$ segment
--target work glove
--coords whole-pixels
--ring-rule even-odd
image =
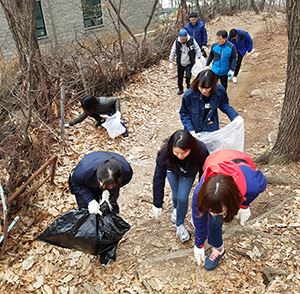
[[[88,206],[88,210],[90,214],[97,214],[102,215],[102,212],[100,211],[100,207],[99,203],[95,200],[91,200],[93,201],[89,202]]]
[[[243,226],[244,226],[246,221],[250,218],[251,214],[250,208],[249,207],[245,209],[241,208],[239,210],[237,216],[240,220],[240,224]]]
[[[70,126],[67,122],[65,125],[64,123],[64,128],[69,128]]]
[[[205,67],[205,70],[210,69],[210,66],[209,65]]]
[[[161,216],[162,208],[158,208],[153,205],[152,209],[153,211],[153,216],[156,220],[157,219]]]
[[[205,260],[205,252],[204,247],[202,248],[198,248],[195,244],[194,249],[194,256],[198,265],[204,264]]]
[[[109,207],[109,208],[111,212],[113,208],[109,200],[109,198],[110,194],[108,190],[104,190],[102,194],[102,198],[100,202],[100,207],[101,205],[101,204],[105,202],[106,201]]]
[[[233,70],[229,70],[228,74],[227,74],[230,79],[233,77],[234,73],[234,71]]]
[[[170,62],[169,65],[169,69],[172,70],[173,70],[173,66],[174,67],[172,62]]]

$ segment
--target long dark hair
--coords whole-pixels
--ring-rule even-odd
[[[202,214],[206,211],[209,211],[213,213],[221,213],[223,210],[223,206],[227,208],[226,214],[223,221],[228,222],[232,221],[235,215],[237,215],[240,206],[241,200],[240,192],[232,177],[220,174],[213,176],[208,178],[203,184],[198,194],[197,199],[197,207],[200,214]]]
[[[188,131],[184,130],[179,130],[172,134],[170,138],[166,140],[164,145],[162,146],[161,151],[165,153],[166,157],[166,163],[167,167],[171,170],[175,170],[176,168],[176,164],[178,163],[179,159],[174,155],[173,150],[174,146],[184,150],[190,149],[191,150],[188,156],[184,160],[188,161],[187,162],[187,166],[190,166],[197,163],[198,162],[197,158],[199,158],[199,150],[198,146],[197,141]]]
[[[99,164],[97,168],[97,177],[98,181],[102,181],[101,182],[104,187],[110,185],[112,185],[116,187],[120,187],[122,182],[122,169],[121,164],[113,157],[108,160],[104,161],[104,162]]]
[[[204,88],[212,88],[210,92],[210,94],[213,94],[214,93],[217,82],[217,77],[213,72],[212,70],[208,69],[201,71],[193,81],[191,84],[191,90],[194,92],[199,91],[199,87]]]

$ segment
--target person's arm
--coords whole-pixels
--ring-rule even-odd
[[[85,120],[88,116],[89,115],[85,112],[82,113],[77,117],[69,122],[69,125],[72,126],[76,125],[76,124],[80,123]]]
[[[172,46],[169,59],[169,62],[172,63],[174,59],[176,51],[176,40],[175,40]]]
[[[157,208],[162,208],[163,204],[164,195],[165,179],[167,174],[167,170],[165,161],[163,157],[159,152],[156,159],[156,165],[154,173],[153,182],[153,205]]]
[[[237,54],[235,46],[233,45],[231,54],[230,59],[230,70],[235,71],[237,63],[237,59],[236,56]]]
[[[201,179],[201,178],[203,174],[203,167],[206,159],[209,155],[209,153],[206,146],[203,142],[199,141],[198,142],[198,143],[200,147],[200,156],[201,160],[200,158],[199,171],[199,183]]]
[[[203,22],[202,35],[203,45],[206,46],[207,46],[207,31],[204,23]]]
[[[192,214],[193,222],[195,230],[195,246],[199,248],[203,248],[204,246],[205,241],[207,237],[207,232],[208,216],[208,212],[206,212],[201,216],[200,217],[199,212],[197,206],[197,198],[203,182],[203,177],[202,177],[195,191],[194,191],[192,203]]]
[[[241,203],[240,207],[243,208],[247,208],[252,201],[261,193],[266,189],[267,183],[266,179],[262,172],[259,170],[255,170],[250,167],[251,166],[245,165],[240,165],[240,167],[245,177],[247,185],[247,190],[244,201]]]
[[[198,44],[194,38],[193,41],[193,42],[196,53],[196,58],[201,58],[202,55],[201,50]]]
[[[75,195],[83,198],[87,204],[93,200],[94,200],[94,193],[90,187],[88,186],[87,185],[83,175],[74,175],[74,173],[71,180],[72,186],[72,188]]]
[[[208,67],[213,60],[214,56],[213,49],[213,45],[212,45],[208,58],[206,63],[206,67],[207,65]]]
[[[181,107],[179,112],[181,121],[186,130],[190,132],[195,130],[191,119],[190,112],[187,106],[187,94],[185,93],[182,99],[182,102]]]
[[[226,93],[225,89],[220,87],[218,90],[221,92],[221,100],[219,106],[218,106],[220,110],[228,116],[231,121],[235,119],[239,114],[236,111],[229,103],[227,92]]]
[[[253,47],[253,41],[251,37],[247,31],[245,34],[247,47],[247,51],[250,53],[252,51]]]
[[[120,107],[120,99],[118,98],[116,98],[115,105],[115,112],[119,112],[117,111],[121,112]]]

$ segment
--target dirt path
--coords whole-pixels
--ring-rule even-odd
[[[280,217],[272,220],[273,215],[252,224],[245,232],[237,225],[225,227],[227,255],[219,268],[212,274],[195,265],[192,252],[193,240],[182,246],[175,237],[175,230],[170,221],[171,205],[169,188],[166,189],[165,207],[161,221],[155,221],[151,218],[152,194],[151,186],[156,153],[163,140],[176,130],[182,127],[178,115],[181,99],[177,96],[176,77],[167,70],[167,61],[162,61],[161,65],[148,69],[134,79],[125,91],[121,93],[123,114],[128,119],[130,136],[125,139],[119,138],[113,141],[100,129],[95,129],[88,120],[78,126],[67,131],[67,141],[64,149],[59,149],[60,158],[55,187],[47,186],[38,192],[26,214],[22,218],[19,230],[22,237],[20,242],[16,241],[9,255],[1,261],[0,292],[19,293],[159,293],[283,293],[296,293],[300,281],[294,273],[300,268],[297,264],[297,235],[299,231],[297,210],[286,211],[284,206],[277,210]],[[73,196],[67,190],[67,179],[70,171],[83,155],[94,150],[109,150],[122,153],[132,164],[134,171],[134,177],[131,183],[123,189],[120,199],[121,215],[133,226],[120,245],[117,261],[106,268],[101,267],[96,258],[85,254],[53,247],[33,240],[47,225],[56,216],[74,207],[75,203]],[[249,31],[254,38],[256,52],[251,56],[245,58],[238,84],[229,86],[229,95],[231,103],[245,119],[246,127],[246,150],[252,154],[262,152],[267,144],[267,137],[271,131],[275,132],[279,117],[282,94],[284,87],[285,54],[275,39],[265,40],[266,36],[263,17],[247,13],[234,18],[224,17],[208,25],[211,41],[215,32],[222,28],[241,27]],[[291,188],[269,187],[253,207],[254,216],[266,211],[271,204],[267,197],[279,195],[277,203],[282,200],[281,193],[284,188],[286,194],[297,195]],[[262,97],[249,97],[250,91],[258,88],[263,91]],[[283,227],[289,234],[283,239],[277,238],[278,228],[281,234]],[[299,193],[297,198],[291,198],[294,207],[299,208]],[[272,233],[259,236],[251,230]],[[270,271],[282,263],[281,272]],[[293,165],[288,167],[290,171],[297,170],[298,166]],[[285,43],[285,36],[275,36]],[[282,250],[288,245],[288,252]],[[278,227],[277,222],[285,225]],[[296,259],[291,262],[290,256]]]

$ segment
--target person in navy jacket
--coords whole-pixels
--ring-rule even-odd
[[[231,121],[236,118],[238,114],[231,105],[229,105],[227,94],[222,85],[217,84],[217,77],[209,68],[200,72],[191,84],[191,88],[186,91],[183,97],[180,112],[180,119],[185,129],[193,134],[200,132],[211,132],[219,129],[218,108],[228,116]]]
[[[236,68],[234,72],[233,79],[233,83],[237,83],[237,78],[242,62],[243,58],[246,54],[247,52],[249,53],[252,51],[253,47],[253,43],[252,39],[249,34],[249,33],[240,29],[232,29],[229,34],[229,41],[233,43],[235,46],[237,53],[237,63]]]
[[[212,45],[211,50],[206,64],[208,67],[212,61],[212,70],[217,76],[223,86],[227,90],[228,81],[228,77],[232,78],[233,75],[236,68],[236,62],[237,64],[236,55],[236,50],[234,44],[233,44],[227,40],[228,34],[226,30],[221,30],[217,32],[217,42]]]
[[[185,130],[178,130],[168,139],[158,152],[156,160],[156,165],[153,180],[153,213],[155,218],[159,218],[163,207],[165,180],[167,176],[172,192],[173,208],[171,219],[174,224],[176,224],[176,233],[182,242],[188,241],[190,238],[190,234],[184,226],[184,222],[188,207],[188,201],[190,192],[196,176],[199,171],[200,178],[202,174],[202,168],[208,153],[205,144],[196,139]]]
[[[189,15],[189,21],[185,26],[185,28],[189,35],[194,39],[195,39],[199,46],[201,50],[202,54],[206,59],[207,56],[205,50],[206,48],[207,50],[207,33],[204,22],[201,21],[198,17],[197,13],[193,12]]]
[[[252,216],[248,205],[262,192],[266,189],[267,184],[266,179],[260,170],[258,170],[250,157],[245,153],[235,150],[227,150],[225,149],[212,154],[207,158],[203,168],[203,174],[199,183],[194,191],[192,205],[192,214],[195,231],[195,240],[194,253],[196,260],[199,265],[203,262],[206,269],[211,270],[216,268],[221,258],[225,253],[222,236],[222,226],[223,222],[231,222],[237,215],[242,226]],[[212,251],[205,259],[204,243],[208,237],[208,244],[212,246]]]
[[[133,173],[131,167],[124,157],[114,152],[109,152],[97,151],[85,155],[81,161],[77,165],[72,172],[69,178],[70,192],[75,195],[76,199],[79,208],[88,208],[90,213],[97,213],[101,214],[100,209],[99,200],[106,200],[110,206],[112,211],[119,214],[119,207],[117,203],[117,200],[119,196],[120,188],[129,183],[132,178]]]

